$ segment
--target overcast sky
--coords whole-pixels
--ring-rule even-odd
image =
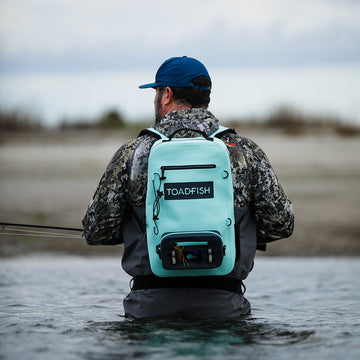
[[[0,109],[22,108],[38,113],[46,122],[54,124],[62,118],[90,118],[109,108],[117,108],[129,119],[147,118],[153,115],[153,92],[138,89],[139,84],[153,81],[155,73],[160,64],[169,57],[186,55],[198,58],[206,65],[213,80],[211,110],[221,117],[235,117],[266,113],[275,107],[285,104],[310,112],[339,115],[351,120],[360,121],[360,0],[137,0],[133,1],[117,0],[0,0]]]
[[[197,57],[211,67],[226,68],[256,66],[293,66],[354,63],[360,63],[360,1],[356,0],[187,0],[178,1],[158,0],[104,0],[100,2],[85,0],[0,0],[0,72],[19,71],[97,71],[156,67],[168,57],[186,55]]]

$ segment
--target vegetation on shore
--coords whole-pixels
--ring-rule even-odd
[[[331,133],[341,136],[360,136],[360,125],[348,121],[339,117],[328,115],[320,115],[306,114],[299,110],[286,106],[281,106],[272,111],[268,115],[261,117],[254,117],[225,119],[224,124],[238,129],[245,128],[268,130],[273,130],[291,136],[296,136],[305,135],[310,133],[323,134]],[[86,118],[78,119],[63,119],[56,128],[50,130],[61,132],[73,130],[76,131],[99,130],[126,131],[136,132],[152,123],[152,118],[147,122],[128,122],[118,110],[114,109],[109,109],[93,119]],[[36,132],[44,132],[49,131],[49,129],[39,117],[33,114],[18,109],[14,110],[6,111],[0,109],[0,132],[5,133]]]
[[[337,118],[308,116],[289,108],[281,108],[263,118],[241,119],[225,122],[227,126],[235,127],[238,133],[253,139],[266,151],[281,182],[294,205],[296,223],[294,233],[290,239],[272,243],[264,256],[359,256],[360,252],[358,211],[360,198],[359,145],[359,128]],[[65,121],[56,128],[48,128],[25,113],[12,114],[1,112],[0,123],[1,166],[0,187],[2,191],[2,200],[0,208],[1,220],[9,222],[77,227],[81,226],[81,219],[106,165],[118,148],[129,138],[137,135],[139,129],[150,126],[153,120],[141,123],[128,123],[116,112],[110,111],[85,124],[81,121]],[[87,246],[83,240],[52,241],[45,237],[33,238],[20,235],[14,239],[5,235],[0,238],[0,257],[42,251],[78,254],[113,254],[114,248],[105,246],[100,249]]]

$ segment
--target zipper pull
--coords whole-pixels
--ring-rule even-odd
[[[165,175],[164,177],[165,168],[163,165],[161,168],[161,175],[160,179],[161,181],[166,179]]]

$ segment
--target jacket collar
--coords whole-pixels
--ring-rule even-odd
[[[218,120],[212,113],[205,109],[199,108],[191,108],[193,109],[178,110],[171,112],[167,114],[157,123],[153,127],[157,130],[167,136],[171,136],[175,132],[181,129],[188,130],[198,130],[204,132],[208,135],[210,135],[219,128]]]

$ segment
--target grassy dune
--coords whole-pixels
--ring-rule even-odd
[[[360,256],[360,226],[359,217],[360,195],[360,144],[358,136],[340,136],[339,133],[325,132],[289,133],[273,128],[246,126],[238,129],[238,133],[253,139],[264,149],[277,173],[281,183],[293,202],[296,216],[295,232],[291,238],[279,241],[269,245],[266,253],[259,255],[310,256],[331,255]],[[90,130],[84,131],[40,132],[2,134],[0,148],[0,196],[0,222],[9,222],[81,227],[81,220],[91,197],[107,164],[118,147],[137,133],[129,131],[111,131]],[[86,245],[82,239],[28,238],[23,236],[11,237],[0,234],[0,254],[7,255],[38,251],[55,251],[86,254],[121,254],[121,247],[91,247]]]

